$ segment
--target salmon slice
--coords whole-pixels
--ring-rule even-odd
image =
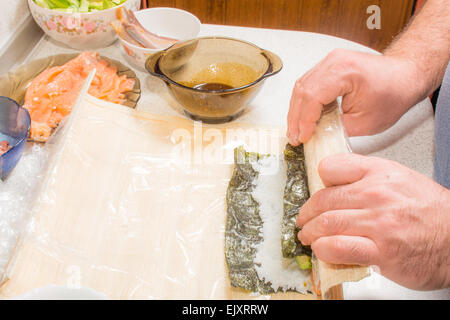
[[[88,91],[90,94],[100,99],[119,104],[123,103],[125,98],[124,93],[132,90],[135,83],[134,79],[129,79],[125,75],[119,76],[117,73],[117,68],[110,66],[108,62],[100,59],[99,54],[95,52],[83,52],[75,58],[63,65],[54,67],[47,69],[37,76],[31,83],[25,94],[25,102],[23,107],[29,111],[31,120],[30,138],[35,141],[43,142],[47,141],[53,131],[65,117],[69,115],[77,99],[85,80],[91,71],[95,68],[96,73]]]

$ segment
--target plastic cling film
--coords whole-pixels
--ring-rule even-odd
[[[235,123],[224,125],[204,125],[180,118],[156,116],[101,101],[87,95],[67,127],[63,143],[58,144],[57,156],[52,163],[38,198],[31,211],[32,218],[28,230],[15,250],[7,271],[7,280],[0,289],[0,297],[13,297],[49,284],[91,288],[113,299],[163,298],[168,299],[240,299],[293,298],[287,294],[259,295],[231,287],[224,255],[224,230],[226,211],[226,190],[232,173],[233,151],[237,144],[262,153],[281,154],[285,144],[284,128],[274,127],[261,128]],[[296,295],[295,298],[312,298],[306,295]]]
[[[353,152],[348,134],[342,121],[342,116],[343,112],[342,107],[342,97],[338,97],[336,101],[339,112],[339,116],[337,119],[337,127],[341,129],[344,137],[348,152],[352,153]]]
[[[318,166],[321,160],[331,155],[351,152],[343,124],[341,120],[341,112],[339,102],[337,101],[325,107],[317,126],[313,136],[304,146],[308,179],[309,192],[311,196],[316,192],[325,187],[318,173]],[[319,285],[323,298],[330,299],[342,298],[342,288],[337,285],[347,281],[357,281],[371,274],[369,268],[360,266],[342,265],[336,265],[325,263],[318,259],[315,263],[315,272],[314,281],[316,285]]]
[[[5,181],[0,181],[0,254],[0,285],[3,281],[3,275],[10,259],[11,253],[19,239],[20,233],[24,231],[29,216],[28,214],[39,193],[39,188],[45,179],[45,174],[48,168],[53,167],[50,163],[56,156],[65,137],[65,128],[69,126],[71,117],[67,117],[59,125],[46,143],[38,143],[28,142],[18,166]],[[86,80],[81,91],[80,96],[74,108],[75,113],[78,106],[81,102],[82,97],[87,91],[94,74],[93,70]],[[41,199],[48,199],[48,197],[44,197]]]
[[[0,180],[0,284],[1,282],[1,277],[6,267],[15,244],[24,226],[24,222],[30,209],[30,205],[34,200],[39,189],[39,185],[43,178],[42,172],[45,171],[46,165],[51,153],[49,149],[40,144],[31,144],[27,145],[17,166],[10,174],[5,181]]]
[[[320,120],[317,124],[314,135],[304,146],[307,166],[308,180],[310,195],[323,188],[324,188],[322,181],[318,175],[318,165],[321,160],[326,157],[333,154],[351,152],[348,141],[346,137],[345,129],[341,120],[341,113],[337,101],[325,107]]]

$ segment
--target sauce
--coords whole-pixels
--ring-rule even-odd
[[[204,84],[199,84],[194,86],[193,88],[195,89],[213,91],[217,91],[233,89],[233,87],[225,84],[219,83],[202,83]]]
[[[225,62],[221,63],[216,63],[212,64],[198,72],[197,74],[193,75],[189,81],[179,81],[180,84],[196,89],[216,91],[231,89],[241,87],[256,81],[260,77],[259,73],[249,66],[235,62]]]

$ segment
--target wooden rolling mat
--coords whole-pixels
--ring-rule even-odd
[[[108,103],[86,96],[71,119],[72,123],[51,165],[37,202],[32,211],[32,226],[19,243],[7,269],[6,280],[0,288],[0,298],[14,297],[35,288],[51,284],[89,287],[115,299],[161,298],[170,299],[252,299],[258,297],[230,286],[224,256],[224,224],[226,212],[225,196],[232,169],[232,145],[228,146],[231,156],[230,163],[205,162],[199,154],[211,156],[211,145],[221,135],[226,136],[225,127],[203,127],[203,133],[191,121],[178,118],[158,117]],[[284,149],[283,130],[258,131],[259,143],[261,138],[276,142],[280,150]],[[312,295],[285,293],[271,296],[276,299],[313,299]],[[174,150],[183,156],[192,156],[191,166],[173,159]],[[226,128],[250,128],[234,123]],[[198,134],[203,135],[203,147],[198,142]],[[252,145],[250,140],[249,149],[260,152]],[[185,148],[194,145],[191,151]]]
[[[350,152],[350,148],[347,144],[344,128],[340,119],[340,112],[336,101],[324,107],[324,111],[318,123],[313,136],[304,146],[309,188],[310,194],[312,195],[325,187],[319,175],[318,168],[320,161],[330,155]],[[370,275],[370,271],[368,267],[355,265],[338,265],[326,263],[322,261],[313,259],[314,263],[313,270],[315,270],[315,278],[320,279],[320,283],[317,284],[321,291],[324,299],[336,299],[342,296],[342,282],[354,281],[358,281]]]

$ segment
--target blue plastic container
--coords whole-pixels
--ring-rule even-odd
[[[0,141],[8,141],[11,147],[7,152],[0,156],[0,178],[3,179],[8,175],[17,164],[20,159],[26,144],[28,133],[30,129],[31,121],[28,111],[24,108],[20,107],[18,103],[11,99],[6,97],[0,96]]]

